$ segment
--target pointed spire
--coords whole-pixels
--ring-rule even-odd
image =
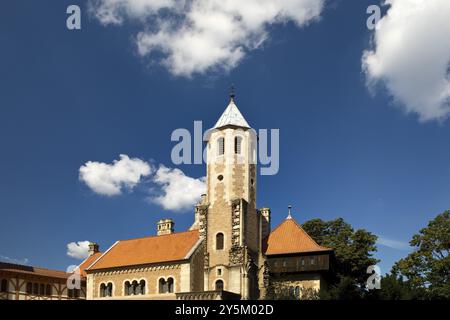
[[[291,211],[292,207],[292,205],[288,205],[288,215],[286,219],[292,219]]]
[[[248,124],[237,107],[235,103],[235,89],[233,84],[230,89],[230,101],[227,107],[213,128],[216,129],[229,125],[231,125],[246,128],[250,128],[249,124]]]

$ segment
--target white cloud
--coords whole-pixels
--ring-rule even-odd
[[[79,241],[77,242],[72,242],[68,244],[67,245],[67,255],[74,258],[82,260],[87,258],[89,253],[89,245],[90,241]]]
[[[449,74],[450,52],[450,21],[449,17],[450,9],[450,0],[386,0],[385,4],[390,5],[388,12],[378,23],[373,40],[374,50],[365,50],[362,60],[362,65],[365,72],[370,86],[379,81],[383,82],[395,101],[405,112],[418,114],[420,121],[436,120],[443,121],[450,113],[450,81]]]
[[[14,264],[24,265],[28,265],[29,263],[29,259],[27,258],[19,259],[13,258],[7,257],[9,256],[0,255],[0,261],[1,261]]]
[[[142,182],[142,177],[149,177],[146,183],[153,182],[155,186],[148,189],[154,194],[158,194],[150,198],[151,202],[160,205],[165,209],[179,211],[186,209],[192,209],[201,196],[206,190],[205,177],[196,179],[185,175],[180,169],[173,169],[160,165],[156,172],[150,164],[137,158],[130,158],[126,155],[121,154],[119,160],[114,160],[112,164],[90,161],[79,168],[79,179],[90,187],[95,192],[102,195],[112,196],[121,194],[123,188],[132,189]],[[77,244],[71,242],[72,247]]]
[[[168,168],[162,165],[161,165],[155,174],[153,181],[161,187],[162,195],[153,197],[150,200],[168,210],[180,211],[186,209],[193,209],[193,207],[200,198],[202,194],[206,192],[206,183],[204,177],[196,179],[185,175],[181,170]]]
[[[138,21],[142,24],[142,29],[135,38],[139,55],[155,58],[155,52],[162,63],[173,75],[190,77],[194,74],[217,70],[227,71],[235,67],[244,57],[247,52],[260,47],[268,37],[268,27],[274,24],[292,21],[298,26],[303,26],[319,18],[324,5],[325,0],[216,0],[156,0],[90,0],[90,12],[104,25],[122,25],[125,20]]]
[[[103,25],[107,25],[111,24],[116,25],[121,25],[124,21],[124,17],[135,19],[144,19],[147,17],[155,14],[162,9],[167,8],[176,9],[174,8],[182,9],[184,1],[168,0],[90,0],[89,5],[89,10]]]
[[[79,179],[85,183],[96,193],[108,196],[112,196],[121,194],[123,188],[132,189],[140,182],[142,177],[148,176],[151,172],[151,166],[143,160],[136,158],[130,158],[126,155],[120,154],[120,160],[114,160],[112,164],[90,161],[79,168]]]
[[[409,244],[405,242],[400,241],[391,239],[383,236],[379,236],[377,240],[377,244],[388,247],[394,249],[401,250],[405,250],[409,249]]]

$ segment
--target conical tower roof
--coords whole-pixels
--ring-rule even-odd
[[[287,218],[271,232],[267,239],[265,250],[266,255],[288,254],[326,251],[330,251],[332,249],[321,246],[315,242],[297,222],[290,214]]]
[[[236,105],[233,97],[231,97],[230,101],[227,107],[219,119],[214,126],[213,129],[216,129],[224,127],[229,125],[241,127],[246,128],[250,128],[249,124],[247,122],[241,113]]]

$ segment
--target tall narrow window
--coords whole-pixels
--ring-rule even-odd
[[[26,288],[26,293],[28,294],[32,294],[32,283],[28,282]]]
[[[289,289],[289,296],[290,298],[294,298],[295,296],[295,290],[293,286],[290,286]]]
[[[298,299],[300,299],[300,287],[298,286],[296,286],[294,292],[295,297]]]
[[[132,285],[132,292],[134,295],[138,295],[139,293],[138,282],[135,280],[134,280],[131,285]]]
[[[106,295],[106,286],[103,282],[100,286],[100,297],[105,297]]]
[[[39,285],[36,283],[34,283],[33,286],[33,293],[34,295],[38,295],[39,293]]]
[[[218,148],[218,155],[223,155],[225,150],[225,139],[222,137],[217,140]]]
[[[132,294],[131,289],[131,285],[129,281],[126,281],[124,285],[124,294],[127,296],[131,294]]]
[[[52,289],[50,284],[47,284],[46,287],[46,294],[47,296],[51,296],[52,294]]]
[[[108,283],[107,287],[106,288],[106,296],[107,296],[111,297],[112,295],[112,290],[113,288],[112,283]]]
[[[45,285],[44,284],[40,284],[40,288],[39,293],[41,295],[45,295]]]
[[[167,280],[167,292],[169,293],[173,293],[174,291],[174,279],[170,277]]]
[[[221,280],[217,280],[215,283],[215,290],[219,291],[223,291],[224,287],[223,281]]]
[[[223,233],[218,233],[216,236],[216,250],[223,250],[224,248],[224,237]]]
[[[236,138],[235,136],[234,146],[234,150],[235,154],[241,154],[241,147],[242,141],[242,137],[238,136]]]
[[[8,280],[4,279],[1,282],[1,289],[0,291],[3,292],[8,292]]]
[[[162,278],[160,279],[159,280],[158,287],[159,293],[164,293],[165,291],[165,283],[166,283],[164,279]]]
[[[141,280],[139,284],[139,294],[145,295],[145,284],[146,286],[145,280]]]

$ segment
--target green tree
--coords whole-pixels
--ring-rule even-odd
[[[373,257],[373,253],[377,250],[376,245],[377,236],[363,229],[354,230],[352,226],[340,218],[329,221],[324,221],[320,219],[315,219],[305,222],[302,226],[307,233],[318,243],[323,246],[332,248],[334,250],[335,258],[333,273],[334,277],[331,281],[331,286],[327,292],[322,292],[320,296],[324,299],[353,299],[363,297],[366,292],[365,286],[368,276],[367,271],[367,267],[375,264],[379,261]]]
[[[406,278],[412,289],[418,290],[424,292],[424,298],[433,299],[450,299],[450,258],[449,254],[450,246],[450,211],[445,211],[429,222],[427,227],[420,230],[418,234],[414,235],[410,243],[411,246],[415,247],[415,251],[410,254],[396,263],[393,268],[393,273]]]
[[[392,273],[386,275],[382,277],[381,282],[381,290],[372,290],[367,293],[366,298],[370,299],[391,300],[402,300],[421,299],[424,294],[423,290],[417,289],[412,288],[409,282],[404,280],[401,276]]]

